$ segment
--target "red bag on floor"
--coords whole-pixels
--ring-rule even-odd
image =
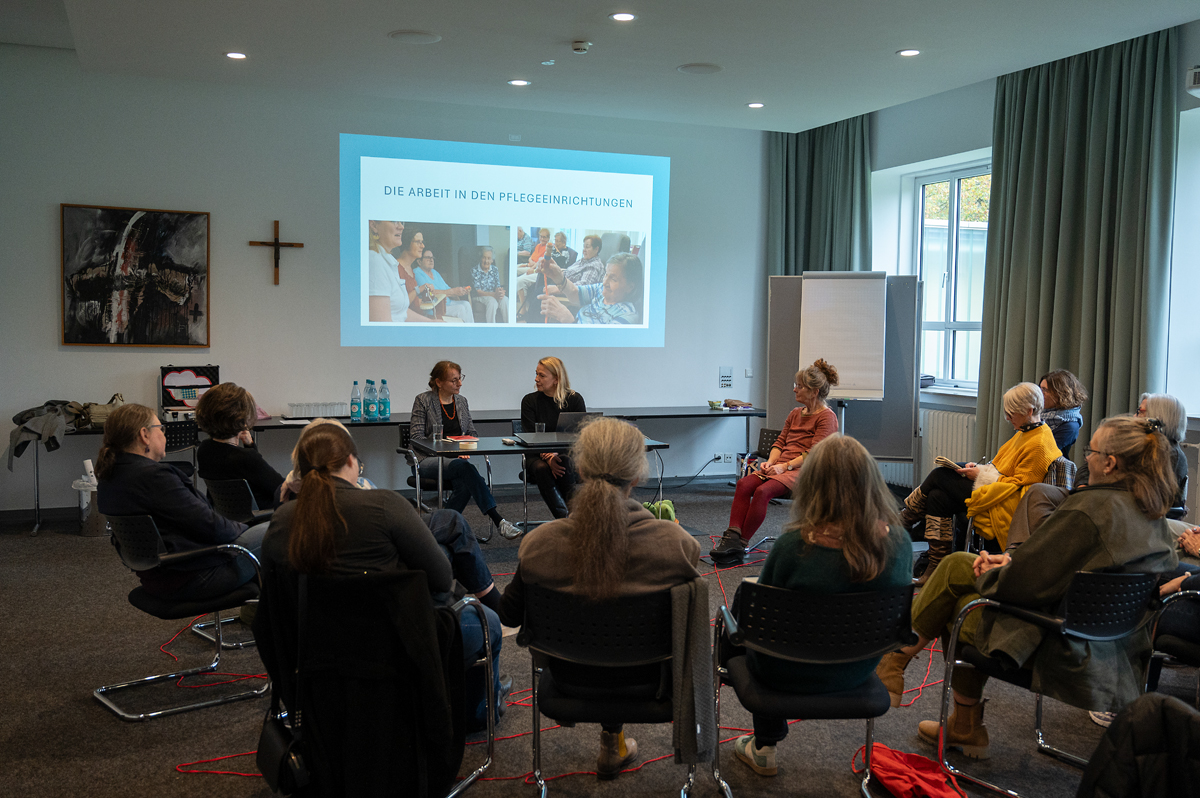
[[[897,751],[878,743],[873,743],[871,760],[872,773],[895,798],[965,798],[965,794],[959,789],[955,780],[943,773],[936,762],[922,755]],[[854,773],[861,774],[863,768],[855,768],[855,762],[865,754],[865,745],[852,757],[851,768]]]

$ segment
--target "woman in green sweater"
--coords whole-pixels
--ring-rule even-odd
[[[911,540],[899,524],[894,502],[871,455],[854,438],[834,434],[813,446],[794,487],[792,518],[770,553],[759,577],[759,584],[822,593],[840,593],[890,589],[911,582]],[[788,662],[749,651],[749,665],[755,676],[776,690],[806,694],[845,691],[865,683],[878,663],[879,657],[848,664],[814,665]],[[754,715],[754,734],[741,737],[735,743],[735,755],[760,775],[776,775],[775,746],[788,733],[787,721]]]

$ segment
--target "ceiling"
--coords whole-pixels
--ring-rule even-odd
[[[295,90],[344,92],[390,100],[413,100],[755,129],[798,131],[916,99],[1193,20],[1200,14],[1196,0],[1007,0],[998,3],[975,0],[744,0],[732,3],[713,0],[440,0],[434,3],[361,0],[0,0],[0,42],[75,49],[82,67],[88,71]],[[397,29],[430,31],[443,37],[436,45],[405,44],[386,35]],[[719,64],[722,71],[706,75],[682,74],[677,66],[697,62]],[[614,23],[607,14],[627,10],[639,15],[633,23]],[[575,39],[593,42],[585,56],[571,52]],[[901,58],[895,51],[909,47],[922,50],[916,58]],[[223,56],[232,49],[249,55],[237,63]],[[523,89],[506,85],[514,77],[533,82]],[[766,105],[757,111],[746,106],[755,100]]]

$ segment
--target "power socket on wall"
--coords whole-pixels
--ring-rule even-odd
[[[726,452],[716,452],[713,457],[713,462],[717,462],[731,464],[734,462],[734,453]]]

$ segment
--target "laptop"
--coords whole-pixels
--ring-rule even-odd
[[[549,446],[558,445],[564,448],[569,447],[578,437],[576,433],[562,432],[520,432],[512,436],[519,446]]]
[[[582,425],[593,418],[604,415],[598,412],[561,412],[558,419],[557,428],[559,432],[570,433],[577,433]]]

